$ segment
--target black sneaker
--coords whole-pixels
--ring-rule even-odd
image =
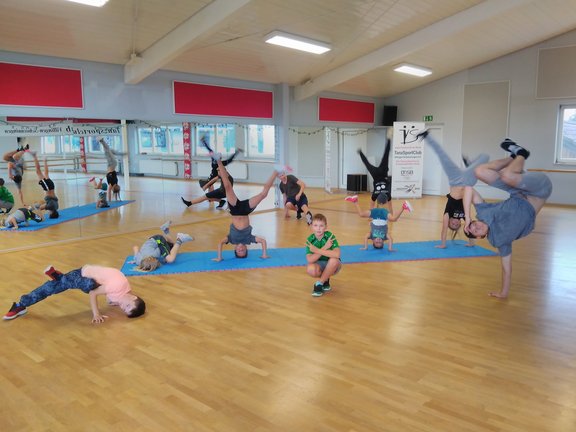
[[[323,295],[324,292],[322,283],[318,281],[314,285],[312,293],[312,296],[318,297]]]
[[[524,148],[518,145],[513,141],[507,138],[499,146],[506,151],[511,153],[511,157],[514,158],[517,156],[522,156],[526,159],[530,156],[530,152]]]
[[[185,198],[181,197],[182,202],[188,207],[190,207],[192,204],[192,202],[184,199]]]
[[[297,212],[296,216],[298,220],[302,218],[302,212],[301,210],[297,210]]]
[[[322,288],[323,292],[327,292],[331,291],[330,280],[328,279],[325,283],[324,281]]]
[[[220,199],[218,206],[215,208],[221,209],[225,206],[226,202],[226,200],[222,199],[221,201]]]
[[[465,166],[465,167],[469,167],[471,163],[471,162],[467,156],[462,156],[462,160]]]
[[[3,318],[5,320],[11,320],[16,318],[27,313],[27,308],[23,306],[17,306],[15,302],[13,304],[9,311]]]
[[[308,225],[311,225],[313,220],[313,217],[311,212],[309,210],[306,214],[306,221]]]

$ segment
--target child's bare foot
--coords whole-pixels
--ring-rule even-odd
[[[505,299],[507,298],[507,294],[503,294],[500,292],[489,292],[489,296],[501,299]]]

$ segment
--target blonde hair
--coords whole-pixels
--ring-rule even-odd
[[[313,216],[313,221],[317,220],[318,221],[323,222],[326,226],[327,224],[327,220],[326,218],[323,214],[319,213],[318,213]]]
[[[142,259],[138,268],[144,271],[153,271],[160,267],[160,263],[159,260],[153,257],[146,257]]]

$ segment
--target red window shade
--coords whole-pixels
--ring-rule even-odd
[[[80,70],[26,65],[0,62],[0,105],[47,107],[70,108],[83,108],[82,79]]]
[[[319,121],[349,122],[368,123],[374,124],[375,107],[374,103],[335,99],[321,97],[319,100],[319,107],[318,111],[319,115]]]
[[[173,81],[175,114],[185,114],[258,118],[273,119],[273,93],[269,91],[253,90]]]

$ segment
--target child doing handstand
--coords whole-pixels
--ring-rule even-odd
[[[387,194],[383,192],[377,198],[376,203],[376,207],[364,211],[360,207],[357,196],[346,197],[345,200],[354,203],[358,214],[361,217],[371,218],[370,227],[370,232],[366,234],[362,250],[366,250],[368,246],[368,240],[372,240],[374,249],[382,249],[385,241],[388,241],[388,249],[390,252],[394,251],[393,246],[393,239],[388,230],[388,222],[393,222],[397,221],[405,210],[411,213],[412,207],[408,201],[404,201],[399,213],[390,213],[388,209],[379,206],[386,206],[392,209],[392,205],[388,201]]]
[[[134,318],[143,315],[147,306],[143,300],[132,293],[129,282],[125,276],[117,269],[85,264],[83,267],[64,274],[56,270],[50,265],[44,272],[51,280],[27,294],[23,295],[18,302],[14,302],[8,313],[4,316],[4,320],[11,320],[27,313],[27,308],[43,300],[47,297],[71,289],[79,289],[85,293],[89,294],[91,307],[93,315],[92,323],[102,323],[108,316],[100,314],[97,297],[103,294],[107,297],[109,304],[118,305],[129,318]]]
[[[49,212],[49,218],[54,219],[59,217],[58,209],[59,207],[58,199],[55,193],[55,186],[53,181],[49,177],[49,167],[46,159],[44,159],[44,172],[42,172],[38,159],[35,152],[30,152],[33,154],[34,158],[37,176],[39,180],[38,184],[41,186],[45,193],[43,204],[35,204],[35,207],[40,210],[45,210]]]
[[[134,262],[141,271],[154,271],[162,264],[169,264],[175,261],[182,244],[193,240],[193,237],[184,233],[178,233],[175,241],[171,236],[169,229],[172,221],[168,221],[161,226],[162,235],[155,235],[146,240],[140,248],[133,246],[134,258]]]
[[[118,183],[117,171],[116,170],[118,162],[117,161],[117,156],[125,155],[110,148],[108,144],[103,137],[99,141],[103,148],[107,161],[107,172],[106,177],[108,185],[108,201],[111,201],[112,194],[114,194],[114,200],[120,200],[120,186]]]
[[[330,281],[330,277],[338,273],[342,266],[340,258],[340,250],[338,242],[332,232],[326,230],[327,226],[327,218],[322,214],[314,214],[311,226],[312,233],[307,239],[306,246],[307,274],[318,279],[313,286],[312,296],[318,297],[331,290]]]

